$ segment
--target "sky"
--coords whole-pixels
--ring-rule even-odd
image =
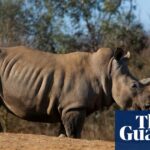
[[[150,31],[150,0],[135,0],[135,2],[137,5],[137,10],[136,14],[137,12],[137,17],[139,21],[143,24],[144,28],[146,31]]]

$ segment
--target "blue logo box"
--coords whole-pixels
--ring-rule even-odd
[[[118,150],[150,150],[150,111],[116,111],[115,114],[115,149]]]

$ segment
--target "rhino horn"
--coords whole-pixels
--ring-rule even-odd
[[[141,83],[145,85],[149,85],[150,83],[150,78],[143,78],[145,79],[141,79],[140,82]]]

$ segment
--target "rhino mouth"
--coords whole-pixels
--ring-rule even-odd
[[[133,105],[128,108],[128,110],[143,110],[144,108],[134,103]]]
[[[150,102],[149,104],[145,104],[144,106],[145,110],[150,110]]]
[[[146,103],[148,104],[145,104],[142,106],[135,104],[132,106],[133,110],[150,110],[150,103]]]

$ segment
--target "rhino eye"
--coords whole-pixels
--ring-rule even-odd
[[[134,89],[135,89],[139,88],[139,84],[136,82],[135,82],[131,84],[131,88]]]

